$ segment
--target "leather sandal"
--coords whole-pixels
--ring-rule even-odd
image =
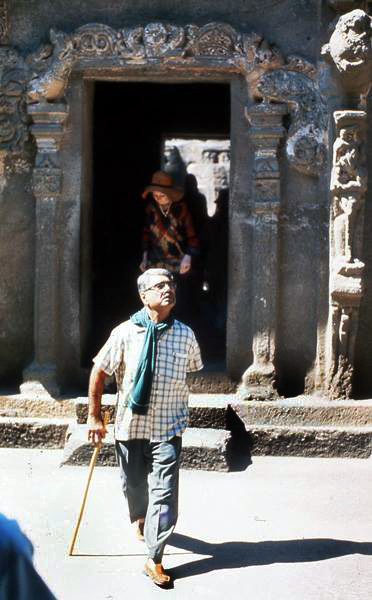
[[[154,567],[150,565],[149,561],[146,561],[144,568],[144,572],[157,586],[164,587],[169,586],[171,579],[169,575],[167,575],[163,569],[162,564],[157,564],[153,563]]]

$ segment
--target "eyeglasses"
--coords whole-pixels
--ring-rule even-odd
[[[177,286],[174,281],[166,280],[168,281],[163,281],[156,284],[144,290],[146,292],[151,290],[155,291],[160,292],[167,286],[171,289],[175,291]]]

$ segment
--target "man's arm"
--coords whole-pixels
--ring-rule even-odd
[[[89,392],[88,425],[88,438],[92,443],[94,445],[100,443],[107,433],[103,423],[101,413],[101,402],[106,374],[103,370],[98,368],[94,365],[91,372],[89,383]]]

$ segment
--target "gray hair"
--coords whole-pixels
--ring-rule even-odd
[[[150,268],[145,271],[138,277],[137,281],[137,285],[139,293],[143,292],[151,286],[151,278],[155,276],[166,276],[169,280],[173,281],[174,279],[173,274],[169,271],[165,269],[159,268]]]

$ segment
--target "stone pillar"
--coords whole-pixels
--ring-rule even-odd
[[[68,111],[66,104],[39,103],[29,106],[28,111],[33,123],[31,129],[37,143],[37,153],[33,177],[33,190],[36,202],[36,243],[34,309],[34,360],[25,370],[23,374],[24,382],[21,386],[21,393],[40,393],[58,396],[60,392],[57,383],[56,371],[58,339],[58,286],[59,272],[58,249],[59,240],[58,221],[59,200],[61,195],[62,175],[59,162],[59,150]]]
[[[253,246],[253,276],[252,280],[253,290],[252,318],[253,344],[253,362],[243,375],[240,392],[243,397],[249,399],[269,399],[277,397],[274,385],[276,373],[275,368],[278,268],[278,216],[280,208],[280,174],[277,156],[278,144],[285,131],[282,122],[283,117],[288,111],[286,104],[267,104],[263,102],[246,111],[246,115],[251,125],[250,136],[255,149],[253,173],[253,207],[254,223]]]
[[[352,379],[354,368],[354,349],[359,317],[359,308],[363,293],[363,278],[365,266],[361,260],[363,249],[364,206],[367,187],[367,177],[365,149],[365,140],[367,120],[367,112],[360,110],[344,110],[334,112],[337,135],[333,148],[333,159],[331,180],[330,243],[330,279],[329,316],[326,342],[327,348],[326,356],[328,377],[328,393],[333,398],[348,398],[352,390]]]

